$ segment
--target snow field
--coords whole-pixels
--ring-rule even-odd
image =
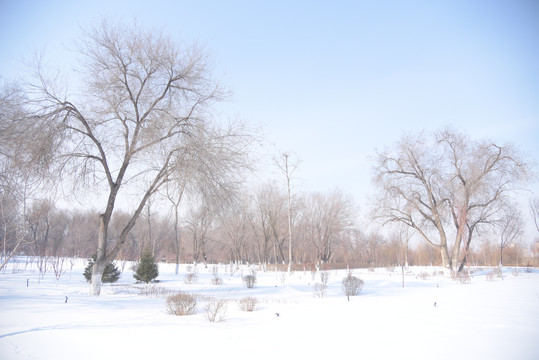
[[[212,266],[198,265],[198,282],[186,285],[184,280],[188,265],[183,265],[178,276],[174,274],[175,264],[160,264],[159,284],[135,284],[128,264],[118,284],[104,285],[100,298],[88,295],[89,287],[82,275],[86,261],[80,260],[57,281],[53,273],[47,273],[38,284],[39,272],[34,265],[14,264],[0,274],[0,359],[128,359],[194,357],[205,359],[238,357],[263,359],[288,358],[318,359],[344,357],[378,359],[408,358],[421,359],[539,359],[539,272],[511,274],[511,269],[504,269],[504,280],[487,281],[486,270],[477,270],[470,284],[462,284],[439,274],[437,268],[411,268],[405,279],[405,288],[401,288],[401,275],[399,271],[356,269],[352,273],[365,281],[362,292],[348,301],[341,290],[341,280],[346,274],[345,270],[331,271],[325,298],[313,297],[314,284],[320,281],[319,275],[306,271],[298,271],[290,275],[257,269],[257,284],[250,290],[242,284],[242,276],[249,274],[246,266],[236,270],[227,265],[219,265],[219,275],[223,280],[223,285],[212,285]],[[167,314],[164,292],[183,291],[199,296],[197,314],[188,316],[176,316]],[[209,322],[204,310],[210,297],[229,299],[226,320],[222,322]],[[241,311],[237,303],[245,296],[256,297],[258,305],[254,312]],[[423,281],[416,276],[423,271],[431,275]]]

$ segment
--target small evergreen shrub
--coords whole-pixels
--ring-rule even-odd
[[[111,262],[106,265],[102,277],[102,283],[113,283],[119,280],[121,273],[114,263]],[[96,260],[97,256],[95,254],[92,258],[88,259],[88,264],[85,269],[83,275],[85,277],[86,281],[91,282],[92,268]]]
[[[191,315],[196,313],[197,301],[195,296],[186,293],[180,292],[166,297],[166,303],[167,309],[169,314],[180,316]]]
[[[136,267],[135,272],[132,276],[138,281],[148,283],[153,280],[157,278],[159,274],[158,270],[158,266],[153,255],[150,250],[146,250],[143,254],[139,262]]]

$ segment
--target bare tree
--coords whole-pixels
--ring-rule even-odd
[[[203,261],[204,265],[207,266],[207,244],[210,238],[211,232],[215,225],[215,221],[218,215],[216,208],[213,204],[204,202],[209,199],[203,199],[203,202],[195,205],[191,208],[188,217],[186,221],[188,225],[188,231],[190,232],[192,239],[193,263],[195,266],[198,262]]]
[[[284,260],[283,243],[286,238],[285,221],[286,223],[286,196],[280,192],[278,188],[272,184],[268,184],[258,189],[256,195],[255,201],[256,205],[256,216],[252,223],[253,230],[257,237],[258,241],[256,245],[261,261],[264,265],[269,261],[271,248],[273,244],[275,261],[277,262],[277,249],[279,252],[280,258]]]
[[[180,206],[185,198],[195,199],[205,206],[211,203],[212,209],[201,209],[201,214],[215,213],[219,208],[235,202],[243,181],[243,175],[246,170],[252,170],[251,162],[249,158],[250,148],[255,139],[242,124],[232,122],[220,127],[211,127],[207,126],[200,131],[196,130],[196,136],[192,136],[189,140],[189,146],[184,149],[174,166],[175,178],[166,185],[164,197],[171,203],[174,218],[176,259],[177,269],[180,259],[181,241],[179,229],[179,214]],[[194,234],[193,220],[196,216],[192,212],[190,222],[191,233]],[[194,241],[194,245],[199,243]]]
[[[270,247],[272,236],[271,226],[275,211],[271,211],[280,203],[280,198],[275,198],[275,194],[278,194],[278,190],[272,185],[257,188],[254,201],[256,207],[255,214],[251,219],[251,225],[256,242],[255,246],[256,246],[259,262],[262,263],[265,270],[270,257]]]
[[[246,253],[247,239],[250,228],[250,213],[247,199],[243,199],[238,202],[226,208],[220,217],[220,231],[222,235],[227,241],[227,246],[230,258],[236,264],[242,263],[246,258]]]
[[[289,257],[288,272],[290,275],[292,263],[292,226],[291,203],[291,180],[293,175],[299,164],[298,160],[294,163],[289,163],[290,154],[286,153],[282,153],[279,159],[275,159],[275,163],[279,170],[284,174],[286,179],[287,193],[287,205],[288,225],[289,253]]]
[[[486,224],[493,224],[499,206],[508,192],[517,184],[526,179],[527,167],[519,157],[516,150],[511,146],[499,146],[488,141],[473,141],[452,130],[444,130],[436,133],[431,142],[426,142],[424,134],[417,137],[403,137],[393,152],[385,151],[377,153],[375,180],[381,190],[380,206],[377,210],[378,216],[386,222],[401,222],[414,229],[417,234],[439,250],[443,265],[450,270],[461,270],[465,264],[472,239],[479,226]],[[460,254],[463,247],[464,255]]]
[[[503,267],[503,250],[513,243],[516,239],[522,235],[523,220],[521,212],[518,209],[515,204],[506,204],[503,208],[502,216],[498,222],[500,239],[500,267]]]
[[[0,266],[0,270],[2,270],[12,257],[26,245],[30,243],[27,233],[27,227],[23,217],[19,212],[19,208],[16,199],[11,198],[10,194],[3,189],[0,192],[0,217],[1,231],[0,236],[2,240],[1,248]]]
[[[78,190],[95,189],[107,194],[100,220],[96,261],[92,272],[91,293],[99,296],[101,288],[101,276],[106,265],[117,256],[147,202],[163,185],[181,175],[180,171],[185,168],[185,154],[197,153],[191,146],[207,142],[215,133],[215,125],[211,125],[208,108],[223,97],[223,91],[213,80],[206,64],[206,53],[197,46],[179,46],[160,33],[144,30],[136,26],[131,27],[115,26],[103,21],[100,25],[88,29],[79,43],[83,77],[79,91],[71,94],[59,87],[57,79],[46,76],[40,62],[36,67],[36,81],[30,90],[31,100],[27,105],[34,115],[29,119],[21,119],[20,127],[26,130],[26,148],[37,159],[35,169],[49,169],[56,181],[69,178]],[[133,205],[130,217],[117,238],[108,246],[108,229],[113,213],[120,198]],[[236,147],[237,152],[246,151],[244,147]],[[38,144],[33,143],[36,138],[41,140]]]
[[[181,248],[182,244],[180,235],[179,210],[180,204],[181,204],[185,189],[185,183],[178,182],[176,185],[171,187],[167,186],[166,189],[166,195],[167,199],[171,202],[171,208],[173,215],[174,239],[173,243],[175,252],[175,264],[176,262],[175,272],[176,276],[179,272],[179,266],[180,262]]]
[[[19,120],[28,116],[23,104],[26,99],[18,84],[10,84],[4,83],[0,89],[0,212],[1,230],[0,237],[2,241],[0,271],[14,255],[30,243],[27,233],[28,228],[25,219],[27,212],[27,205],[37,186],[35,179],[30,176],[29,172],[25,171],[21,165],[25,161],[31,161],[20,151],[21,147],[16,144],[21,132],[17,125]]]
[[[354,226],[355,207],[351,198],[345,196],[339,191],[336,190],[328,194],[317,193],[309,194],[302,210],[302,221],[306,223],[307,233],[311,240],[313,248],[316,249],[316,258],[318,265],[328,262],[332,259],[335,244],[339,241],[345,232]]]

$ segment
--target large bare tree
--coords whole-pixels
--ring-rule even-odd
[[[92,272],[91,293],[99,296],[101,288],[101,276],[106,265],[117,256],[148,200],[165,184],[181,176],[180,172],[186,168],[184,159],[191,158],[216,132],[225,137],[231,133],[216,131],[216,126],[210,122],[209,110],[212,104],[223,97],[223,92],[213,79],[206,61],[206,53],[195,45],[179,45],[160,33],[145,30],[135,25],[130,27],[110,24],[104,20],[100,25],[87,29],[78,45],[82,58],[78,72],[83,77],[76,91],[70,92],[60,87],[56,77],[48,77],[39,62],[36,68],[37,81],[32,85],[28,107],[34,115],[19,122],[26,131],[26,148],[37,150],[35,163],[49,169],[57,182],[69,179],[75,189],[89,191],[98,198],[104,198],[100,221],[96,261]],[[129,204],[131,214],[117,238],[109,239],[108,229],[114,211],[119,201]],[[245,151],[244,147],[236,147],[237,152]],[[36,138],[40,140],[35,147]]]
[[[438,132],[429,138],[423,134],[415,137],[405,135],[392,150],[378,151],[376,159],[375,181],[380,190],[378,216],[386,222],[401,222],[414,229],[417,234],[439,250],[443,265],[448,269],[461,271],[466,262],[468,253],[473,236],[481,225],[492,224],[496,221],[499,208],[511,189],[526,179],[527,167],[511,145],[500,146],[489,141],[474,141],[455,131],[446,129]]]

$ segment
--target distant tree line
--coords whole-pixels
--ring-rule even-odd
[[[274,270],[269,266],[288,264],[287,190],[271,182],[252,191],[246,191],[236,204],[217,208],[194,202],[183,210],[177,230],[170,212],[147,208],[131,232],[116,260],[138,261],[146,248],[160,261],[188,263],[246,263],[266,265],[268,270]],[[397,229],[383,234],[384,227],[362,232],[354,201],[339,191],[333,191],[325,194],[317,193],[298,194],[292,197],[292,224],[294,237],[292,250],[293,270],[307,267],[395,267],[405,265],[442,265],[439,252],[428,243],[417,239],[408,244],[412,233]],[[57,208],[51,200],[41,200],[32,204],[25,215],[4,211],[1,218],[3,255],[10,252],[17,243],[17,231],[23,231],[24,240],[16,253],[36,257],[69,257],[90,258],[95,255],[97,240],[96,229],[99,225],[99,214],[94,211],[69,210]],[[500,263],[500,230],[481,236],[469,253],[470,264],[495,266]],[[516,241],[503,250],[504,264],[533,264],[529,243]],[[129,216],[119,209],[112,218],[109,233],[109,243],[113,245]],[[9,200],[4,197],[1,201],[1,209],[9,209]],[[179,232],[179,245],[175,240]]]

